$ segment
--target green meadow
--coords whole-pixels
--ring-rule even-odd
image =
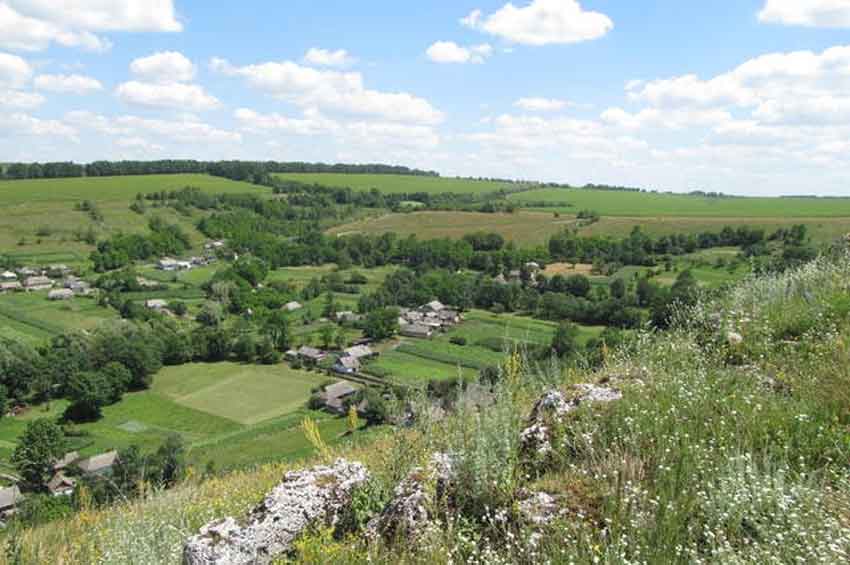
[[[735,197],[713,198],[678,194],[562,188],[547,188],[514,194],[509,197],[518,204],[532,206],[538,202],[554,206],[548,209],[575,213],[584,209],[591,209],[603,216],[651,217],[656,216],[742,218],[815,218],[850,217],[850,198],[775,198]]]
[[[92,227],[100,237],[121,231],[136,232],[145,230],[150,215],[157,214],[184,227],[196,243],[200,243],[201,236],[194,228],[195,218],[181,216],[171,209],[156,209],[151,206],[143,216],[128,209],[137,193],[178,190],[188,186],[196,187],[210,193],[268,193],[266,189],[251,184],[200,174],[175,174],[171,175],[157,175],[0,181],[0,209],[4,210],[0,218],[0,249],[24,261],[42,256],[43,262],[79,263],[92,247],[76,240],[75,232],[85,231]],[[75,210],[75,205],[85,200],[93,201],[103,216],[103,221],[95,221],[85,212]]]

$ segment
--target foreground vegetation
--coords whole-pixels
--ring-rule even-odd
[[[505,361],[493,391],[493,403],[483,409],[466,401],[463,390],[445,421],[420,417],[414,428],[384,433],[365,445],[338,448],[317,457],[343,456],[365,462],[374,478],[356,497],[357,518],[348,533],[335,537],[320,529],[300,540],[289,562],[302,563],[845,563],[850,555],[850,347],[850,256],[843,252],[782,274],[757,277],[679,311],[669,332],[639,334],[606,357],[597,370],[568,369],[534,362],[517,353]],[[179,563],[183,541],[205,522],[229,514],[239,515],[262,498],[288,465],[274,465],[204,481],[190,481],[174,490],[101,511],[86,511],[58,524],[10,533],[4,558],[15,563]],[[457,467],[457,486],[429,512],[435,522],[413,543],[397,540],[367,542],[356,530],[391,497],[395,484],[436,452],[450,453]],[[581,382],[602,382],[622,390],[623,399],[606,405],[585,404],[556,429],[555,449],[543,459],[528,459],[520,449],[519,435],[532,402],[543,391]],[[563,514],[543,525],[525,522],[516,507],[524,491],[543,491],[555,497]]]

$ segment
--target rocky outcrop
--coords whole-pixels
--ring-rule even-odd
[[[281,483],[255,508],[248,515],[242,525],[233,518],[229,517],[204,526],[197,535],[189,539],[184,548],[184,565],[266,565],[291,549],[292,542],[312,524],[335,525],[341,514],[349,507],[353,489],[368,480],[369,474],[366,468],[360,463],[338,460],[331,466],[319,466],[307,470],[287,473]]]
[[[565,416],[585,403],[607,403],[619,400],[623,397],[620,391],[613,388],[591,384],[578,384],[573,388],[578,394],[569,400],[560,390],[548,391],[535,402],[528,420],[527,426],[521,433],[521,448],[524,453],[538,456],[544,456],[551,452],[553,448],[552,442],[553,428],[564,423]]]
[[[367,534],[374,539],[380,537],[389,542],[401,540],[414,540],[433,522],[433,510],[439,500],[444,500],[450,491],[455,475],[452,457],[446,454],[438,453],[433,455],[426,469],[416,468],[396,487],[393,498],[378,516],[371,520],[367,526]]]
[[[525,522],[532,526],[544,526],[549,524],[556,519],[564,515],[564,511],[553,496],[544,492],[534,492],[530,493],[526,493],[525,497],[518,503],[519,514]]]

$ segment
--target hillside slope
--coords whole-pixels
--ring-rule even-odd
[[[508,357],[490,403],[473,390],[461,395],[451,415],[443,420],[421,416],[414,427],[380,435],[367,444],[348,446],[316,456],[315,462],[341,457],[365,463],[373,478],[355,493],[353,510],[342,531],[315,530],[296,542],[291,563],[838,563],[850,560],[850,256],[845,250],[792,272],[748,280],[723,296],[713,297],[681,312],[682,322],[671,333],[642,333],[624,348],[608,355],[602,368],[583,370],[533,365],[517,352]],[[279,480],[286,467],[277,465],[205,481],[191,480],[177,489],[111,509],[84,511],[68,520],[5,536],[5,563],[180,563],[184,541],[208,521],[228,515],[241,516]],[[425,465],[436,452],[450,456],[454,475],[448,487],[427,491],[421,530],[368,542],[361,528],[384,509],[400,481]],[[529,452],[529,411],[543,392],[559,390],[567,398],[575,398],[577,382],[612,390],[611,402],[585,402],[545,424],[546,441]],[[529,510],[529,500],[542,500],[541,508]]]

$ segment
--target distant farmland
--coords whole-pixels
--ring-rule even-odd
[[[510,196],[517,204],[529,206],[539,203],[564,206],[545,209],[576,213],[584,209],[591,209],[604,216],[637,216],[714,217],[733,218],[850,217],[850,198],[835,199],[815,198],[711,198],[685,195],[580,189],[550,188],[529,191]]]
[[[497,191],[503,188],[516,188],[522,185],[495,181],[483,181],[466,179],[404,175],[363,174],[305,173],[288,173],[284,174],[275,174],[277,178],[287,179],[310,184],[319,184],[336,187],[348,187],[360,191],[367,191],[375,188],[384,193],[413,193],[417,192],[432,193],[484,193]]]
[[[171,175],[157,175],[0,181],[0,249],[24,256],[57,252],[67,253],[82,252],[85,256],[90,247],[75,241],[73,231],[94,228],[101,236],[118,231],[135,232],[144,230],[152,212],[170,221],[179,223],[192,235],[198,238],[193,219],[182,217],[171,209],[158,209],[143,216],[133,212],[128,208],[137,194],[176,190],[191,186],[210,193],[269,193],[267,189],[250,184],[202,174],[175,174]],[[74,210],[75,204],[87,199],[95,204],[103,216],[103,222],[94,222],[87,213]],[[53,261],[74,262],[65,257]]]

